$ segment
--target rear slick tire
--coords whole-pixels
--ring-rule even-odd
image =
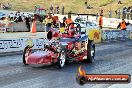
[[[87,62],[92,63],[94,62],[95,54],[95,45],[92,40],[90,40],[88,41],[87,50]]]

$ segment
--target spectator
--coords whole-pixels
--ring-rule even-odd
[[[79,14],[75,20],[75,22],[79,22],[77,23],[81,22],[81,16],[80,18]]]
[[[18,20],[18,19],[16,15],[14,17],[14,22],[16,22],[17,24]]]
[[[66,27],[65,22],[67,19],[65,16],[62,20],[63,20],[63,27]]]
[[[57,5],[56,10],[57,14],[59,14],[59,5]]]
[[[131,5],[130,14],[130,18],[132,21],[132,7]]]
[[[122,4],[121,0],[118,0],[118,4]]]
[[[53,6],[51,4],[50,9],[50,13],[54,14],[53,11]]]
[[[56,7],[54,10],[54,14],[56,14]]]
[[[10,17],[10,20],[13,21],[13,17]]]
[[[45,20],[46,28],[47,33],[49,31],[51,27],[53,22],[52,16],[49,12],[49,14]]]
[[[87,14],[87,21],[89,21],[89,16]]]
[[[97,12],[96,16],[96,20],[98,20],[99,14]]]
[[[24,13],[20,16],[22,17],[22,21],[24,21],[26,17],[25,17]]]
[[[118,11],[116,10],[115,9],[116,18],[117,16]]]
[[[119,9],[117,13],[118,15],[118,19],[120,19],[121,13],[121,11]]]
[[[18,18],[18,22],[22,22],[23,21],[21,16],[19,14]]]
[[[127,19],[129,19],[131,7],[129,6],[127,9]]]
[[[109,14],[109,18],[113,17],[112,16],[112,11],[110,9]]]
[[[26,26],[29,30],[27,31],[30,32],[30,21],[29,17],[27,17],[25,18]]]
[[[130,12],[131,7],[129,6],[127,10],[127,12]]]
[[[125,19],[126,19],[127,8],[125,6],[123,9],[122,15],[123,13],[122,18]]]
[[[101,9],[100,14],[103,15],[103,9]]]
[[[64,15],[64,12],[65,8],[63,4],[62,9],[62,15]]]

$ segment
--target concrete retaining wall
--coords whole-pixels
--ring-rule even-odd
[[[28,32],[31,31],[26,27],[26,23],[25,22],[18,22],[16,23],[16,22],[11,22],[10,24],[11,24],[11,26],[8,26],[7,32]],[[45,31],[45,24],[39,22],[36,22],[36,28],[38,32],[44,32]],[[0,26],[0,30],[3,30],[4,33],[4,30],[6,28],[6,26]],[[32,23],[30,23],[30,29],[32,25]],[[4,23],[3,24],[4,25]],[[1,24],[2,24],[2,23]]]
[[[30,30],[26,27],[26,23],[22,22],[18,22],[20,23],[13,23],[13,31],[16,32],[29,32]],[[44,32],[45,28],[45,25],[42,23],[36,22],[36,26],[37,32]],[[31,25],[32,25],[30,22],[30,27],[31,29]]]

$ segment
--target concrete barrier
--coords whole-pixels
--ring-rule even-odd
[[[43,45],[46,43],[50,44],[48,43],[52,42],[52,40],[48,41],[46,37],[47,33],[40,32],[42,33],[30,34],[32,33],[27,33],[16,36],[16,34],[6,33],[8,34],[4,33],[2,33],[6,35],[6,37],[0,37],[0,53],[9,52],[23,51],[26,46],[29,45],[34,45],[33,48],[34,49],[40,49],[44,47]],[[10,37],[11,36],[13,37]]]
[[[46,37],[47,32],[39,32],[35,33],[25,32],[15,32],[11,33],[0,33],[0,39],[11,38],[26,38],[33,37],[42,38]]]
[[[7,38],[5,39],[0,39],[0,53],[6,52],[10,52],[23,51],[26,46],[29,45],[34,45],[33,48],[34,49],[39,49],[43,48],[45,43],[48,43],[49,45],[49,41],[47,39],[43,38]]]
[[[13,26],[13,31],[16,32],[29,32],[30,30],[26,27],[26,23],[25,22],[21,22],[15,23],[14,21]],[[36,22],[36,26],[37,32],[44,32],[45,30],[45,24],[38,22]],[[33,23],[30,23],[30,27],[31,29],[31,24]]]
[[[22,22],[16,22],[18,23],[14,22],[13,22],[13,32],[28,32],[29,31],[26,26],[26,23]],[[9,32],[9,31],[8,30],[8,32]]]

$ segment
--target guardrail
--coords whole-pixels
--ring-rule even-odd
[[[6,35],[2,38],[1,36],[0,39],[0,53],[8,52],[12,52],[23,51],[23,49],[28,45],[32,45],[30,44],[34,45],[33,49],[43,48],[44,46],[43,47],[44,43],[48,40],[44,39],[46,38],[46,34],[48,33],[39,33],[35,34],[27,33],[29,34],[26,33],[22,35],[23,34],[18,35],[20,34],[17,35],[17,33],[10,33],[6,34],[8,33],[2,33]]]

